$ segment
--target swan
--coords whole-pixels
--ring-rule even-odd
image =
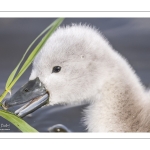
[[[150,93],[142,84],[139,78],[126,59],[113,48],[102,34],[96,29],[87,25],[72,25],[65,27],[61,27],[55,31],[53,35],[48,40],[37,55],[33,63],[31,74],[29,78],[29,82],[22,87],[8,100],[4,100],[3,104],[6,108],[26,102],[29,102],[18,110],[16,112],[20,117],[48,103],[49,105],[62,104],[69,104],[74,105],[88,102],[89,106],[84,110],[84,117],[81,119],[89,132],[150,132]]]

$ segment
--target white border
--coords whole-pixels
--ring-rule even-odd
[[[8,140],[1,140],[1,148],[6,149],[16,150],[17,149],[26,149],[46,150],[83,150],[90,150],[94,149],[99,150],[139,150],[149,150],[149,140],[140,140],[130,139],[126,140],[122,139],[106,139],[96,139],[92,140],[86,139],[75,139],[77,140],[71,139],[39,139],[30,139],[22,140],[18,139],[16,140],[10,139],[6,139]]]
[[[1,8],[0,6],[1,11],[144,11],[149,10],[149,1],[147,0],[127,0],[123,1],[117,0],[52,0],[54,1],[46,0],[3,0],[0,4]]]
[[[0,139],[17,139],[15,138],[22,139],[28,139],[26,138],[33,139],[72,139],[70,138],[75,139],[144,139],[150,139],[150,134],[148,133],[50,133],[46,132],[48,133],[0,133]]]
[[[108,17],[125,18],[130,18],[134,17],[139,18],[144,17],[144,18],[148,17],[149,19],[150,15],[150,12],[68,12],[64,11],[66,12],[0,12],[0,17],[3,18],[7,18],[11,17],[16,18],[35,18],[33,17],[40,18],[51,18],[49,17],[54,18],[61,17],[70,18],[77,17],[81,18],[83,17],[92,18],[90,17],[95,18],[99,17],[104,18]]]

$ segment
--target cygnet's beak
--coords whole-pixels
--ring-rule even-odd
[[[17,105],[26,103],[26,104],[14,112],[18,115],[18,116],[23,117],[27,115],[32,112],[33,112],[44,105],[48,103],[49,94],[48,93],[43,84],[39,79],[38,76],[36,79],[32,80],[31,80],[18,90],[10,99],[4,100],[2,102],[3,108],[6,109],[10,107],[15,106]]]

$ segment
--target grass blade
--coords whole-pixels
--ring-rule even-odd
[[[18,65],[16,67],[12,72],[8,78],[5,86],[5,88],[8,92],[8,89],[7,89],[9,85],[10,85],[13,80],[16,73],[22,61],[20,61]]]
[[[13,114],[10,112],[4,110],[0,110],[0,116],[7,120],[16,126],[20,131],[25,132],[39,132],[37,130],[32,127],[23,120],[17,116]]]

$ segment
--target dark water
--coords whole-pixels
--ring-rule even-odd
[[[69,25],[72,23],[78,23],[89,24],[98,28],[109,41],[114,48],[125,57],[133,67],[138,75],[141,79],[142,83],[148,88],[150,84],[150,19],[134,18],[78,18],[68,18],[64,21],[63,25]],[[51,23],[55,19],[45,18],[29,18],[31,19],[26,18],[22,19],[18,18],[0,18],[0,93],[2,93],[7,79],[13,68],[16,66],[27,47],[40,32]],[[85,128],[81,121],[82,111],[87,105],[77,106],[47,106],[40,109],[30,115],[24,118],[29,124],[41,132],[48,132],[48,128],[56,124],[62,124],[64,125],[74,132],[86,132]],[[31,66],[28,70],[13,88],[13,93],[22,85],[27,81],[30,74]],[[0,130],[2,124],[9,124],[9,130],[4,132],[18,132],[19,130],[11,124],[2,118],[0,118]]]

